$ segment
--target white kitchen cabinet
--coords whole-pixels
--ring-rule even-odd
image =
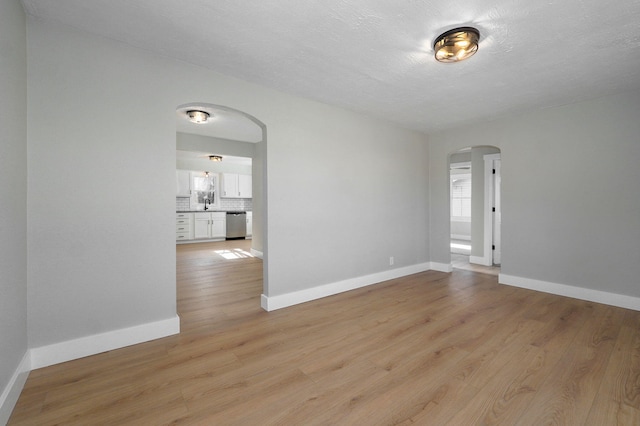
[[[176,241],[193,240],[193,213],[176,213]]]
[[[213,238],[226,238],[226,212],[214,212],[210,214],[212,215],[211,236]]]
[[[251,237],[252,235],[252,212],[248,211],[246,213],[246,237]]]
[[[222,239],[226,237],[226,212],[212,212],[210,213],[204,212],[202,213],[195,213],[194,228],[194,239]]]
[[[222,175],[222,192],[221,196],[225,198],[238,198],[239,195],[238,190],[238,174],[224,173]]]
[[[252,198],[252,179],[251,175],[245,175],[230,173],[222,173],[222,187],[223,187],[221,196],[224,198]]]
[[[194,228],[194,238],[197,239],[210,238],[210,232],[211,218],[210,213],[195,213]]]
[[[252,175],[238,175],[238,190],[240,198],[252,198]]]
[[[190,171],[186,170],[176,170],[176,176],[177,188],[176,197],[190,197],[191,193],[191,175]]]

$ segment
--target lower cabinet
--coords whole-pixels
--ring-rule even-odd
[[[193,229],[192,225],[193,221],[193,214],[189,213],[176,213],[176,241],[189,240],[193,239]]]
[[[194,239],[224,239],[226,236],[226,212],[212,212],[210,213],[195,213],[194,228]]]

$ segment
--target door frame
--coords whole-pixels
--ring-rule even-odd
[[[478,259],[482,265],[489,266],[493,266],[493,256],[494,220],[494,214],[493,210],[494,204],[494,187],[495,183],[493,174],[494,164],[494,160],[501,160],[501,152],[494,154],[487,154],[483,156],[484,162],[484,234],[483,257]]]

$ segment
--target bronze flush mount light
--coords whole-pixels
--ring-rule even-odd
[[[435,53],[435,60],[446,63],[457,62],[467,59],[476,53],[478,49],[478,43],[480,38],[480,34],[478,30],[472,27],[459,27],[447,31],[436,38],[433,46]]]

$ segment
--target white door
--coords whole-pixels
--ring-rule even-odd
[[[493,244],[494,248],[493,253],[493,264],[500,265],[501,263],[501,160],[494,160],[493,167],[495,171],[494,175],[494,203],[493,226]]]

